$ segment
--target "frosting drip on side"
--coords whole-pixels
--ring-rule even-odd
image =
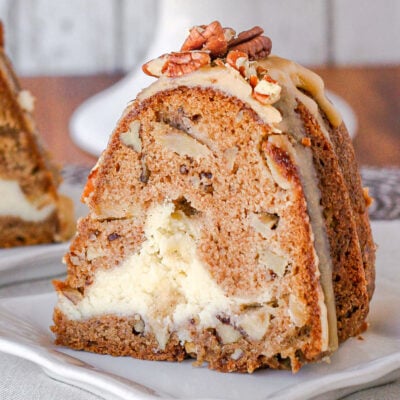
[[[325,95],[324,88],[324,82],[320,76],[308,69],[294,62],[275,56],[271,56],[258,62],[259,64],[268,69],[268,73],[281,84],[285,85],[289,91],[305,105],[320,124],[326,137],[329,138],[329,135],[324,128],[325,124],[322,119],[319,112],[319,108],[324,112],[330,122],[334,127],[338,127],[342,123],[342,119],[339,113]]]

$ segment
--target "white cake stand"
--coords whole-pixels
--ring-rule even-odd
[[[142,72],[141,65],[145,62],[171,50],[178,50],[186,37],[189,30],[192,26],[211,22],[210,18],[222,21],[224,25],[234,27],[238,32],[247,29],[252,26],[258,24],[256,17],[247,3],[240,0],[204,0],[200,1],[176,0],[161,0],[157,3],[159,7],[157,29],[153,41],[144,59],[138,62],[135,69],[114,85],[90,98],[80,105],[74,113],[70,121],[70,130],[73,141],[81,148],[91,154],[98,156],[106,146],[110,135],[128,102],[136,97],[137,93],[143,88],[154,82],[154,78],[149,77]],[[350,106],[336,95],[330,93],[329,97],[340,110],[350,132],[354,134],[356,127],[356,118]],[[235,12],[228,12],[235,9]]]

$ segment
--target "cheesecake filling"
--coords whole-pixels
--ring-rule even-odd
[[[86,290],[83,298],[75,304],[60,292],[57,307],[71,320],[80,320],[109,314],[125,316],[137,315],[144,322],[144,331],[155,334],[160,350],[164,348],[172,332],[176,332],[182,343],[190,340],[190,323],[195,324],[197,330],[203,328],[215,328],[224,344],[234,342],[244,335],[248,335],[252,340],[261,340],[266,334],[271,318],[282,312],[282,307],[276,308],[272,291],[267,288],[255,294],[242,296],[228,296],[212,277],[209,271],[196,254],[196,242],[200,235],[201,227],[196,218],[186,216],[181,210],[176,210],[172,202],[153,207],[149,212],[145,228],[145,239],[140,250],[126,259],[123,263],[116,268],[96,271],[94,282]],[[284,312],[294,326],[303,326],[306,322],[306,307],[293,293]]]
[[[20,218],[23,220],[33,222],[39,222],[48,218],[55,209],[55,203],[49,203],[48,199],[41,199],[35,204],[29,201],[22,191],[18,181],[12,180],[6,180],[0,179],[0,216],[11,216]],[[42,206],[40,205],[46,203],[46,205]]]

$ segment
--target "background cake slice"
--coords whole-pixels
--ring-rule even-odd
[[[6,247],[63,241],[69,239],[74,231],[74,224],[73,205],[70,199],[57,193],[57,188],[60,182],[59,173],[40,141],[32,115],[34,104],[34,99],[28,91],[21,89],[11,64],[4,51],[3,27],[0,22],[0,247]]]
[[[351,144],[340,116],[324,95],[323,84],[319,77],[293,62],[269,55],[272,43],[258,26],[239,35],[216,22],[193,28],[181,51],[164,55],[144,65],[144,72],[160,78],[128,106],[111,137],[107,148],[90,174],[83,197],[91,212],[78,223],[78,232],[65,258],[68,270],[67,281],[55,283],[59,298],[54,314],[56,342],[76,349],[155,360],[182,360],[189,356],[220,371],[252,371],[261,367],[298,369],[305,363],[320,360],[337,349],[339,342],[362,331],[373,291],[374,250],[364,198]]]

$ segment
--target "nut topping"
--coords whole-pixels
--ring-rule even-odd
[[[273,79],[268,75],[264,75],[263,79],[258,82],[254,88],[253,97],[263,104],[272,104],[279,100],[281,92],[281,88],[279,84]]]
[[[234,51],[229,51],[226,58],[226,62],[234,68],[239,70],[240,66],[241,65],[242,65],[245,60],[249,60],[247,54],[241,51],[233,50]]]
[[[248,30],[242,32],[238,34],[237,38],[232,39],[228,44],[231,50],[233,47],[243,43],[249,41],[254,38],[263,34],[264,30],[260,27],[256,26]]]
[[[271,53],[272,44],[271,39],[267,37],[262,35],[265,31],[260,27],[256,26],[251,29],[240,33],[236,39],[231,40],[228,44],[228,50],[237,50],[245,52],[248,56],[250,60],[256,60],[267,56]]]
[[[225,38],[228,43],[233,39],[236,34],[235,30],[231,29],[233,28],[226,27],[224,28],[223,29]]]
[[[144,64],[142,67],[143,72],[149,76],[158,77],[162,75],[162,69],[166,61],[168,55],[165,54]]]
[[[183,44],[180,52],[165,54],[143,65],[142,69],[147,75],[158,77],[162,75],[169,77],[178,77],[193,72],[202,67],[208,65],[212,67],[224,67],[229,66],[237,70],[249,83],[253,90],[253,97],[263,104],[271,104],[279,99],[280,88],[273,87],[271,81],[263,81],[268,71],[263,67],[253,62],[267,56],[271,53],[272,43],[268,37],[263,36],[264,30],[258,26],[242,32],[235,38],[236,32],[230,27],[223,28],[218,20],[206,25],[194,26],[190,31],[189,35]]]
[[[214,57],[223,56],[227,51],[228,41],[234,32],[231,28],[227,28],[223,29],[221,25],[217,20],[207,25],[196,26],[191,29],[188,37],[185,41],[181,48],[181,51],[200,50],[209,51],[211,56]]]
[[[210,64],[211,60],[209,54],[204,51],[188,51],[184,52],[174,52],[168,55],[166,62],[162,68],[161,72],[169,77],[176,77],[193,72],[203,66]]]
[[[272,42],[268,37],[264,36],[258,36],[248,41],[229,48],[232,50],[237,50],[241,51],[246,52],[251,60],[255,60],[263,58],[269,55],[271,51],[272,46]]]

